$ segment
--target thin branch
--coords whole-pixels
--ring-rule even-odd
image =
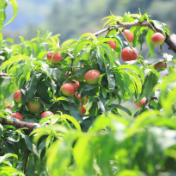
[[[106,32],[108,32],[108,33],[112,30],[117,28],[119,29],[121,27],[128,28],[126,27],[141,26],[145,26],[153,30],[153,31],[162,33],[162,31],[161,30],[154,27],[149,21],[146,20],[142,22],[137,21],[133,22],[127,22],[123,23],[118,21],[117,24],[118,25],[111,26],[103,29],[93,34],[96,36],[97,36]],[[174,51],[172,52],[176,53],[176,36],[175,34],[171,35],[171,37],[166,33],[164,34],[166,34],[165,43],[170,47],[167,49]],[[0,73],[0,77],[5,76],[9,76],[5,73]],[[68,54],[67,54],[61,59],[63,60],[68,57]]]
[[[7,77],[8,75],[7,73],[2,73],[1,71],[0,76],[1,77]],[[11,77],[13,75],[11,74],[10,74]]]
[[[147,20],[146,20],[148,23],[151,29],[155,32],[157,32],[155,28],[154,29],[154,25],[153,27],[152,24]]]
[[[146,21],[140,22],[139,21],[133,22],[127,22],[123,23],[118,21],[117,23],[118,23],[117,25],[106,28],[95,33],[93,34],[96,36],[97,36],[103,33],[109,31],[107,30],[112,30],[116,28],[125,27],[125,28],[129,27],[138,26],[145,26],[157,32],[163,33],[162,32],[161,30],[156,28],[153,26],[152,25],[152,24],[145,20]],[[169,37],[169,36],[166,32],[165,34],[166,34],[165,42],[169,47],[168,49],[172,50],[175,54],[176,52],[176,36],[175,34],[171,35],[171,37]]]
[[[26,130],[32,131],[34,127],[38,125],[38,123],[34,123],[22,121],[15,118],[11,118],[11,120],[6,119],[2,118],[1,120],[0,118],[0,124],[5,125],[12,125],[18,128],[22,128],[26,127],[27,129]]]
[[[68,57],[68,54],[67,54],[60,60],[63,60]]]

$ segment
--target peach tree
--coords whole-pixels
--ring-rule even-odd
[[[138,14],[125,13],[123,17],[112,14],[104,18],[105,22],[103,29],[95,33],[85,33],[76,40],[70,39],[60,44],[59,34],[52,36],[52,32],[48,32],[42,37],[39,31],[36,37],[28,41],[21,36],[21,44],[14,44],[11,38],[4,39],[1,32],[0,37],[0,126],[0,175],[72,175],[91,176],[95,175],[140,176],[159,176],[176,174],[176,126],[175,113],[176,93],[175,60],[172,55],[176,50],[176,35],[170,35],[170,31],[165,23],[149,18],[148,14],[141,14],[140,10]],[[5,9],[9,2],[0,0],[0,32],[5,20]],[[11,0],[15,14],[8,23],[13,21],[18,11],[16,1]],[[149,59],[156,50],[158,50],[160,59]],[[169,46],[169,53],[164,53],[164,44]],[[142,48],[146,43],[148,48],[148,54]],[[160,72],[164,70],[168,71],[165,76],[161,76]],[[133,105],[139,108],[135,113],[133,109]]]

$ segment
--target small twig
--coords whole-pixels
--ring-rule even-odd
[[[71,71],[71,76],[72,74],[73,67],[72,69],[73,65],[74,58],[72,58],[71,63],[71,67],[70,71]],[[70,72],[68,71],[67,70],[66,80],[69,76]]]
[[[66,80],[69,76],[69,71],[67,71],[66,78]]]
[[[71,74],[72,76],[73,67],[72,69],[73,65],[74,58],[72,58],[71,63],[71,68],[70,72],[71,70]]]
[[[156,30],[148,20],[146,20],[148,23],[151,29],[155,32],[158,32]]]
[[[68,54],[67,54],[60,60],[63,60],[68,57]]]
[[[108,31],[105,37],[106,39],[108,35],[111,30],[110,31],[110,27],[108,27]]]

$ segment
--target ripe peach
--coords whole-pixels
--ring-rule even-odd
[[[116,43],[113,41],[108,41],[107,43],[109,44],[111,48],[115,50],[116,48]]]
[[[122,50],[121,55],[121,57],[124,62],[127,61],[136,60],[138,56],[138,52],[135,48],[131,49],[130,47],[126,47]]]
[[[59,52],[55,53],[53,57],[52,56],[54,52],[52,51],[47,54],[47,59],[53,63],[59,63],[61,61],[62,57],[60,53]]]
[[[14,95],[14,100],[19,103],[22,103],[21,96],[21,91],[19,90],[15,92]]]
[[[155,45],[159,45],[163,44],[164,40],[165,40],[164,35],[158,32],[157,32],[152,35],[151,40]]]
[[[86,107],[85,106],[80,104],[80,108],[79,106],[78,111],[82,114],[80,115],[84,115],[86,112]]]
[[[153,66],[156,71],[158,68],[167,68],[167,63],[163,62],[159,62],[153,65]]]
[[[134,40],[134,36],[132,32],[129,30],[125,29],[122,31],[128,41],[131,42]]]
[[[22,120],[23,118],[23,117],[20,113],[16,112],[17,113],[13,113],[12,112],[11,117],[13,117],[17,119]]]
[[[89,84],[97,84],[98,83],[98,79],[100,75],[100,72],[97,70],[88,70],[90,71],[86,72],[85,77],[84,75],[85,81]]]
[[[30,112],[37,113],[39,112],[40,108],[42,105],[42,103],[38,101],[30,100],[27,105],[28,108]]]
[[[145,104],[147,100],[144,96],[144,99],[143,97],[139,103],[137,102],[135,103],[138,108],[141,108],[142,104]]]
[[[50,111],[46,111],[41,114],[41,118],[42,118],[48,115],[53,115],[55,114]]]
[[[61,91],[65,96],[69,96],[73,95],[76,91],[76,88],[74,84],[70,83],[66,83],[61,86]]]

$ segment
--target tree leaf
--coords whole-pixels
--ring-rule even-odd
[[[132,114],[130,110],[118,104],[113,103],[113,105],[112,103],[109,107],[120,109],[124,111],[130,116],[132,116]]]
[[[149,29],[148,30],[146,37],[146,41],[149,47],[148,57],[150,57],[153,53],[154,49],[154,45],[151,40],[152,35],[154,34],[153,30]]]
[[[3,26],[5,26],[12,22],[15,18],[18,12],[18,6],[16,0],[10,0],[12,4],[13,8],[13,15],[11,19]]]

